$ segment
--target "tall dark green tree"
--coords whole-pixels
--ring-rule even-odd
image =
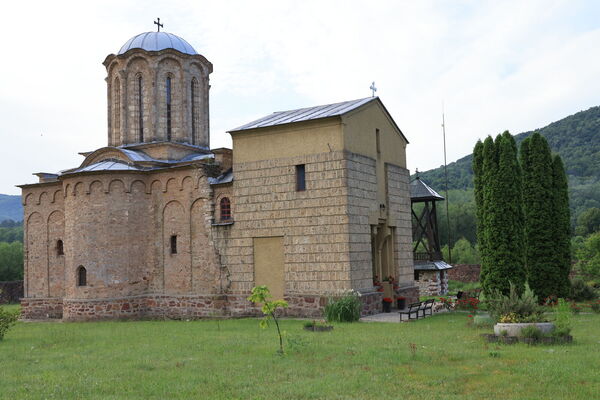
[[[526,276],[524,266],[522,193],[521,188],[522,180],[520,166],[518,160],[516,143],[510,133],[504,131],[503,135],[498,135],[494,143],[496,152],[497,168],[493,171],[489,171],[490,180],[486,184],[489,190],[488,199],[484,209],[487,214],[485,219],[486,255],[488,266],[485,279],[482,283],[484,290],[488,293],[494,290],[499,290],[504,293],[509,293],[511,283],[515,285],[518,291],[523,291]]]
[[[478,241],[481,261],[480,278],[480,282],[484,283],[491,267],[488,255],[487,241],[488,205],[493,202],[491,194],[491,182],[494,178],[494,174],[497,168],[497,157],[495,145],[491,136],[488,136],[481,145],[477,144],[476,149],[478,153],[477,161],[474,161],[473,167],[476,178],[477,184],[475,192],[477,223]]]
[[[567,178],[562,160],[560,156],[555,154],[552,161],[552,171],[553,199],[552,203],[553,209],[552,221],[553,219],[554,234],[553,238],[555,255],[555,267],[560,278],[555,284],[556,288],[556,295],[560,297],[565,297],[569,295],[570,291],[570,286],[569,275],[571,268],[571,252],[570,229],[570,215]]]
[[[485,247],[484,241],[483,204],[483,179],[482,175],[483,171],[483,149],[484,145],[479,139],[474,148],[473,155],[473,163],[472,167],[474,172],[473,183],[474,181],[474,190],[476,222],[476,233],[478,246],[480,253]]]
[[[543,299],[550,295],[557,295],[562,292],[561,278],[562,274],[556,267],[555,234],[553,215],[554,211],[553,174],[553,165],[550,149],[545,138],[536,132],[531,137],[524,140],[521,146],[521,165],[523,169],[523,206],[525,218],[525,249],[527,277],[530,286],[539,298]]]

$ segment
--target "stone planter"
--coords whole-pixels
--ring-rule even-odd
[[[521,330],[528,326],[535,326],[544,334],[548,334],[552,332],[555,327],[553,323],[545,322],[543,323],[497,323],[494,327],[494,333],[499,336],[502,336],[502,332],[506,331],[505,336],[516,337],[521,336]]]

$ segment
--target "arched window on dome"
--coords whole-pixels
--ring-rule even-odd
[[[144,141],[143,111],[143,79],[141,74],[137,74],[135,80],[135,92],[134,90],[135,98],[135,105],[136,115],[135,122],[137,125],[137,138],[140,143]]]
[[[116,145],[118,143],[119,139],[121,120],[121,94],[120,81],[118,77],[113,81],[113,115],[112,119],[113,129],[112,145]]]
[[[199,114],[197,108],[199,104],[199,100],[198,95],[199,97],[198,80],[195,78],[193,78],[191,84],[191,125],[192,129],[191,136],[191,143],[196,144],[197,131],[199,123]]]
[[[86,269],[82,266],[80,265],[77,270],[77,286],[86,286],[87,284],[87,274]]]
[[[57,256],[61,256],[64,255],[64,245],[62,240],[60,238],[56,243],[56,250]]]
[[[172,80],[169,75],[166,79],[166,116],[167,140],[170,141],[172,133],[172,112],[171,108],[172,102]]]
[[[232,218],[231,209],[231,205],[230,201],[227,197],[223,197],[220,201],[220,220],[223,221],[230,221]]]

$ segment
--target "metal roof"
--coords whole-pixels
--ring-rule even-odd
[[[426,271],[428,270],[433,271],[446,270],[454,267],[450,265],[443,261],[415,261],[414,265],[414,269],[420,271]]]
[[[312,120],[342,115],[372,101],[375,101],[379,97],[370,97],[350,101],[292,110],[275,112],[269,115],[234,129],[230,130],[230,132],[273,126],[290,123]]]
[[[121,171],[125,170],[140,171],[144,170],[123,162],[117,161],[107,160],[103,161],[89,165],[85,167],[72,170],[65,171],[65,173],[74,173],[96,171],[109,171],[107,170],[116,171],[118,170]]]
[[[231,168],[217,178],[215,178],[209,177],[208,179],[209,183],[214,185],[216,184],[231,183],[233,180],[233,171]]]
[[[411,201],[428,200],[432,200],[436,201],[445,199],[429,186],[418,177],[416,177],[410,184],[410,191]]]
[[[186,54],[194,55],[198,54],[188,42],[181,38],[173,34],[165,32],[146,32],[137,35],[129,39],[121,48],[117,54],[123,54],[132,49],[139,48],[148,51],[158,51],[166,49],[173,49]]]

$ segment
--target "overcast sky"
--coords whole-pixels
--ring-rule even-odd
[[[445,107],[449,162],[470,153],[477,139],[509,129],[514,134],[540,127],[574,113],[600,104],[600,1],[348,1],[172,1],[9,1],[0,3],[2,31],[0,70],[0,132],[2,140],[0,193],[15,194],[21,191],[13,185],[36,182],[33,172],[54,172],[79,165],[83,159],[78,153],[107,145],[106,72],[101,62],[135,34],[155,30],[153,19],[160,17],[166,31],[183,37],[215,66],[211,78],[211,147],[232,146],[227,130],[272,112],[368,97],[371,82],[375,80],[378,94],[410,142],[408,149],[408,169],[428,170],[443,164],[441,123],[442,103]]]

